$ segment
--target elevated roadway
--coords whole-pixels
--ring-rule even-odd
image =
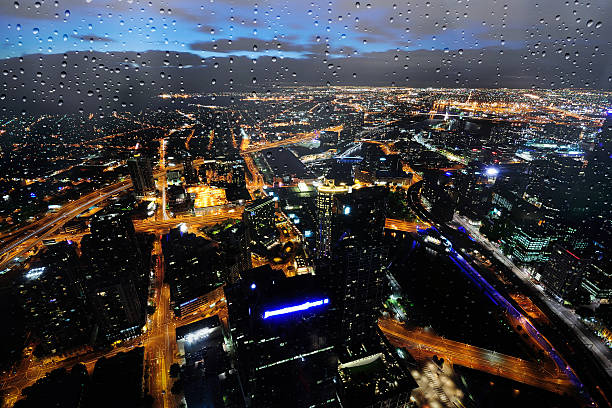
[[[411,350],[415,357],[429,357],[436,355],[443,358],[451,363],[506,378],[563,395],[572,395],[577,391],[571,380],[561,372],[556,370],[555,364],[540,364],[528,361],[522,359],[440,337],[419,329],[408,329],[398,321],[380,318],[379,327],[393,345]]]
[[[427,223],[419,222],[420,223],[397,219],[386,218],[385,223],[385,229],[406,232],[417,232],[417,230],[422,230],[426,229],[431,226]]]
[[[278,147],[286,146],[299,143],[304,142],[318,138],[321,132],[339,132],[343,130],[343,126],[341,125],[329,127],[324,129],[306,133],[301,133],[291,137],[281,140],[276,141],[250,145],[241,150],[241,154],[243,155]]]
[[[132,186],[131,181],[122,181],[93,192],[86,195],[76,200],[66,204],[56,212],[52,213],[29,225],[19,229],[4,240],[5,243],[1,249],[0,262],[0,270],[6,267],[12,260],[25,254],[53,234],[61,227],[69,221],[90,207],[99,203],[107,199],[116,194],[122,193]]]

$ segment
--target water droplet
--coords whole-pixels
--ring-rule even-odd
[[[39,29],[37,28],[33,28],[33,34],[36,35],[39,33]]]

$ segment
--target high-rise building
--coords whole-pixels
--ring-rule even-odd
[[[579,257],[568,250],[557,244],[553,244],[550,253],[550,257],[540,270],[540,279],[546,290],[559,299],[571,301],[576,298],[581,286],[584,270],[585,262]]]
[[[582,282],[582,286],[589,294],[592,301],[597,301],[603,304],[610,304],[612,301],[612,272],[611,263],[609,260],[606,262],[591,261],[586,265]]]
[[[237,359],[237,365],[247,406],[258,407],[324,407],[337,406],[337,396],[334,378],[337,372],[338,362],[334,354],[333,329],[331,317],[331,306],[333,299],[325,292],[316,276],[302,275],[287,279],[281,271],[271,269],[269,264],[244,272],[236,285],[225,287],[225,295],[228,305],[228,324]]]
[[[552,154],[547,160],[535,160],[529,164],[527,182],[523,195],[524,199],[541,209],[546,219],[550,222],[563,221],[567,220],[570,211],[574,206],[574,198],[576,194],[576,185],[583,178],[583,163],[572,158]]]
[[[227,270],[227,276],[226,283],[234,283],[238,278],[240,273],[244,271],[252,268],[251,254],[248,247],[248,243],[245,230],[245,226],[243,222],[238,222],[228,228],[224,229],[217,234],[216,238],[220,243],[220,247],[224,256],[224,263]]]
[[[91,233],[83,238],[81,246],[85,269],[84,282],[100,328],[108,341],[127,338],[140,333],[140,329],[144,323],[145,311],[144,306],[147,295],[148,272],[135,233],[133,223],[127,216],[116,213],[98,215],[91,223]]]
[[[152,167],[150,159],[140,155],[138,155],[128,160],[128,168],[136,196],[142,197],[155,192],[155,185]]]
[[[384,187],[353,189],[350,193],[335,196],[331,220],[331,235],[330,258],[326,266],[320,264],[319,271],[328,285],[336,300],[335,305],[339,327],[339,337],[346,343],[360,343],[375,330],[386,288],[386,279],[385,275],[388,249],[383,243],[383,237],[386,213],[387,191]]]
[[[246,232],[249,242],[261,242],[263,237],[274,237],[275,217],[275,202],[273,197],[267,197],[256,200],[245,207],[243,214],[243,220],[246,227]]]
[[[589,254],[590,260],[586,266],[582,283],[582,287],[588,292],[592,301],[596,301],[602,304],[610,304],[612,301],[612,255],[610,247],[612,244],[612,231],[609,220],[600,231],[589,250]]]
[[[40,256],[40,261],[27,270],[19,283],[18,290],[23,303],[26,324],[36,340],[40,353],[49,354],[64,351],[88,343],[90,339],[93,326],[87,317],[86,299],[82,284],[81,270],[75,245],[64,242],[47,247],[44,253]]]
[[[471,218],[479,219],[485,211],[483,205],[488,199],[485,188],[486,171],[480,163],[475,162],[471,162],[468,166],[457,174],[456,186],[457,194],[457,210],[461,213],[466,215]]]
[[[179,229],[173,229],[161,240],[166,268],[166,280],[169,284],[173,309],[176,315],[180,315],[185,305],[223,285],[226,281],[227,269],[217,243],[191,233],[184,233]]]
[[[449,189],[450,177],[439,171],[428,171],[424,173],[424,183],[422,193],[431,205],[431,212],[435,219],[444,222],[452,221],[456,207],[456,203],[447,191]]]
[[[544,226],[536,225],[517,225],[514,230],[510,238],[509,243],[511,249],[510,253],[515,260],[520,263],[541,262],[546,261],[549,256],[548,247],[551,240],[550,235]]]
[[[332,222],[334,203],[334,197],[340,195],[348,193],[351,189],[349,186],[343,185],[336,186],[334,180],[329,180],[325,179],[323,184],[318,187],[318,192],[316,200],[317,221],[316,242],[316,258],[322,258],[329,257],[331,246]]]

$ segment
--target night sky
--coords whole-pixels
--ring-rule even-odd
[[[259,92],[287,85],[365,85],[406,86],[583,88],[608,89],[612,87],[611,2],[607,0],[582,1],[544,0],[497,1],[489,0],[371,1],[305,1],[151,0],[2,0],[0,4],[3,78],[0,93],[4,108],[21,109],[127,108],[161,92],[252,90]]]

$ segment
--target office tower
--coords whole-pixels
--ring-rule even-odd
[[[480,163],[474,162],[470,162],[466,168],[457,173],[456,190],[457,188],[457,210],[468,217],[478,219],[485,212],[483,205],[487,200],[486,196],[485,185],[486,171]]]
[[[136,196],[142,197],[155,192],[155,184],[153,176],[153,172],[151,162],[149,158],[139,155],[138,155],[128,160],[128,168]]]
[[[352,190],[350,193],[334,196],[335,202],[332,213],[330,260],[327,268],[323,267],[319,269],[334,296],[339,326],[339,336],[342,341],[355,344],[366,340],[375,329],[386,289],[385,271],[388,250],[382,241],[386,214],[387,190],[382,187],[372,187]]]
[[[332,299],[323,289],[317,277],[308,274],[287,279],[281,271],[271,269],[269,264],[244,272],[236,284],[225,288],[225,294],[228,304],[228,322],[232,342],[237,358],[237,366],[247,405],[254,407],[318,407],[337,406],[336,390],[333,379],[337,371],[338,363],[334,353],[334,345],[331,335],[333,328],[330,316]]]
[[[609,258],[607,259],[597,260],[593,260],[587,263],[585,267],[584,274],[582,282],[582,286],[590,296],[591,301],[598,302],[602,304],[610,304],[612,301],[612,263]]]
[[[572,301],[577,298],[578,292],[581,286],[584,271],[585,263],[580,257],[558,244],[553,244],[550,253],[549,259],[540,270],[540,279],[548,292],[553,294],[558,299]]]
[[[64,242],[47,247],[39,262],[26,271],[19,283],[18,289],[23,305],[26,325],[38,343],[39,352],[46,354],[61,352],[88,343],[90,339],[92,326],[87,317],[86,301],[82,283],[81,271],[78,256],[76,250],[76,245]]]
[[[214,237],[218,241],[224,257],[224,265],[227,270],[226,283],[234,283],[242,272],[252,268],[251,254],[248,247],[248,243],[246,235],[246,228],[244,222],[238,222],[230,227],[222,230]]]
[[[343,185],[336,186],[334,180],[330,180],[326,179],[322,185],[318,186],[318,192],[316,200],[317,223],[316,240],[316,258],[324,258],[330,256],[332,228],[331,227],[334,204],[334,197],[340,195],[348,193],[351,189],[349,186]]]
[[[431,212],[434,218],[442,222],[450,222],[453,218],[456,207],[455,201],[452,199],[447,190],[449,189],[450,177],[439,171],[428,171],[424,173],[424,183],[422,191],[423,196],[425,196],[431,205]]]
[[[257,242],[262,241],[263,237],[275,237],[275,202],[273,197],[267,197],[256,200],[245,207],[243,214],[243,221],[246,228],[246,232],[249,242]]]
[[[82,253],[85,266],[85,285],[99,325],[106,339],[110,342],[138,334],[144,322],[144,306],[147,295],[147,279],[148,275],[142,253],[137,240],[132,222],[127,216],[116,213],[97,215],[91,222],[91,234],[84,236],[82,242]]]
[[[511,248],[510,253],[513,259],[520,263],[541,262],[548,260],[549,255],[548,248],[551,238],[550,234],[544,226],[530,223],[524,223],[516,226],[509,240],[509,244]]]
[[[612,302],[612,220],[608,220],[599,226],[599,231],[592,235],[592,244],[587,250],[589,261],[585,268],[582,286],[590,296],[591,301],[607,305]]]
[[[190,407],[245,407],[244,398],[241,390],[237,372],[234,368],[230,354],[233,350],[227,347],[226,338],[227,334],[218,315],[214,315],[176,328],[176,336],[178,352],[183,358],[181,381],[186,391],[184,393],[185,403]]]
[[[542,210],[546,220],[550,222],[564,221],[568,219],[569,212],[574,206],[574,199],[576,195],[576,185],[583,177],[583,163],[572,158],[555,155],[552,155],[545,160],[535,160],[528,166],[528,174],[526,187],[523,194],[524,199]]]

